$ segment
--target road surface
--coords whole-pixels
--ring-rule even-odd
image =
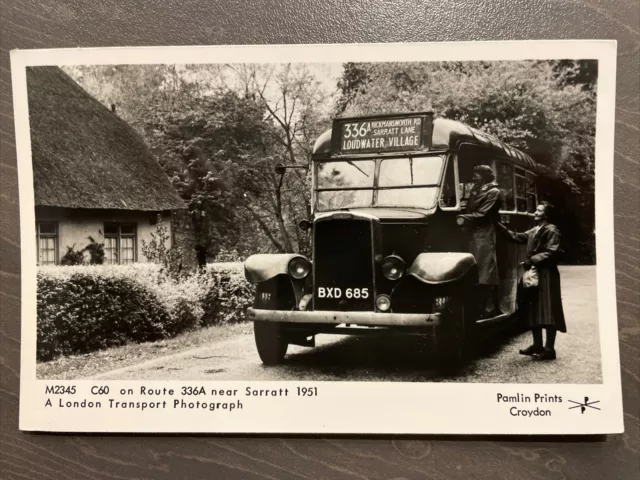
[[[482,345],[477,355],[468,366],[455,374],[446,374],[438,370],[434,360],[427,355],[425,342],[415,337],[405,336],[390,337],[317,335],[315,348],[291,346],[284,364],[268,368],[261,364],[255,348],[251,324],[233,337],[202,347],[158,358],[91,377],[95,379],[196,380],[232,380],[403,381],[509,383],[598,383],[602,382],[598,329],[595,266],[561,267],[563,298],[568,334],[558,334],[556,346],[559,358],[553,362],[538,362],[518,354],[518,349],[528,346],[532,341],[528,332],[504,336],[490,345]]]

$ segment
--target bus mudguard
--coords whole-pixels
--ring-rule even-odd
[[[477,275],[477,270],[475,258],[470,253],[448,252],[434,252],[432,253],[423,253],[418,255],[413,263],[409,268],[407,273],[424,283],[431,284],[440,284],[454,282],[463,278],[469,274]]]
[[[294,258],[299,257],[306,258],[298,254],[257,254],[251,256],[245,260],[244,265],[245,278],[251,283],[258,284],[264,282],[282,274],[288,275],[288,268],[289,262]]]

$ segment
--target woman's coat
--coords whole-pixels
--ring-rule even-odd
[[[464,213],[460,216],[469,222],[469,251],[475,258],[477,264],[480,284],[489,285],[499,285],[499,277],[496,253],[496,236],[494,223],[499,220],[499,211],[501,207],[501,196],[496,184],[492,183],[483,186],[470,197]]]
[[[560,275],[557,266],[558,257],[560,253],[560,230],[554,225],[548,223],[521,233],[510,231],[504,225],[497,223],[498,230],[505,235],[512,241],[527,245],[527,256],[528,262],[535,266],[538,272],[539,282],[538,287],[525,288],[520,285],[518,290],[519,300],[519,308],[526,309],[525,315],[531,327],[555,327],[558,331],[566,332],[566,326],[562,304]]]

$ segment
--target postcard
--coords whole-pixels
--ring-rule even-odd
[[[13,51],[11,55],[21,218],[22,314],[20,429],[62,432],[135,432],[399,434],[602,434],[623,432],[615,287],[613,215],[613,166],[616,42],[603,40],[450,43],[106,48]]]

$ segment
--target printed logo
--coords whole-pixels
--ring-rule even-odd
[[[589,397],[584,397],[584,402],[582,403],[577,401],[569,400],[568,401],[575,404],[574,406],[568,408],[571,409],[580,408],[581,410],[581,414],[585,414],[584,413],[588,407],[589,408],[596,410],[602,410],[598,407],[597,407],[593,405],[601,402],[599,401],[589,401]]]

